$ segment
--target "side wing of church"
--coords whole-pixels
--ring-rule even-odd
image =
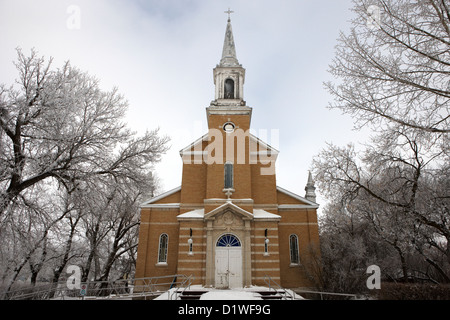
[[[305,266],[311,258],[311,250],[318,254],[319,240],[314,184],[309,174],[305,197],[297,195],[276,185],[275,163],[279,151],[249,133],[252,110],[243,99],[245,70],[237,60],[231,24],[228,18],[221,62],[214,68],[215,98],[206,109],[209,132],[179,152],[183,162],[182,185],[141,204],[141,220],[136,271],[136,278],[181,274],[194,276],[195,284],[220,288],[231,288],[265,284],[264,280],[270,278],[284,287],[290,288],[312,286]]]

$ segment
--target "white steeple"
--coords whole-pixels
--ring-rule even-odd
[[[213,71],[214,75],[215,93],[215,100],[212,101],[211,105],[216,106],[236,107],[245,106],[245,102],[243,99],[243,87],[245,79],[245,70],[239,62],[236,55],[236,49],[232,29],[230,15],[233,11],[229,10],[224,13],[228,13],[228,17],[221,59],[219,63]]]
[[[225,34],[224,44],[223,45],[222,58],[221,58],[219,66],[224,67],[230,67],[241,66],[238,61],[236,54],[235,45],[232,30],[231,21],[229,17],[228,19],[227,26]]]
[[[309,170],[308,180],[305,189],[306,192],[305,197],[308,201],[309,200],[313,202],[316,202],[316,198],[314,182],[312,178],[312,175],[310,171]]]

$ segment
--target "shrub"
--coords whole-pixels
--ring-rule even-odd
[[[383,300],[450,300],[450,284],[444,285],[425,284],[413,283],[395,283],[383,282],[381,285],[381,289],[376,292],[378,299]]]

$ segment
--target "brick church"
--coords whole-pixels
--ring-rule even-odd
[[[234,288],[255,285],[265,286],[264,280],[270,278],[282,286],[288,288],[312,286],[305,265],[309,262],[311,249],[318,248],[319,240],[314,185],[310,174],[305,189],[306,193],[303,197],[276,185],[275,163],[278,151],[249,132],[252,110],[244,100],[244,90],[245,70],[237,59],[231,23],[228,17],[221,61],[214,69],[215,98],[206,109],[208,132],[180,151],[183,166],[181,186],[148,200],[141,205],[141,219],[136,270],[136,278],[181,274],[194,276],[194,283],[217,288]]]

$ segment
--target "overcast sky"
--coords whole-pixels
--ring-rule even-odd
[[[177,152],[207,132],[206,109],[214,98],[213,69],[220,61],[226,26],[227,16],[224,12],[230,7],[234,12],[231,17],[237,56],[246,71],[244,99],[253,110],[251,126],[255,130],[279,130],[279,143],[266,139],[280,151],[277,163],[277,184],[304,197],[308,171],[314,156],[330,142],[340,145],[361,141],[363,134],[353,131],[352,120],[338,111],[326,109],[331,98],[324,88],[322,83],[332,78],[327,69],[334,55],[334,48],[340,30],[346,32],[349,28],[349,21],[352,16],[350,0],[140,0],[97,0],[93,1],[61,0],[0,0],[0,83],[12,84],[17,77],[16,69],[12,63],[16,58],[15,48],[21,47],[27,55],[33,46],[41,55],[54,58],[54,67],[61,67],[64,61],[70,60],[71,64],[99,78],[103,90],[109,90],[116,86],[129,102],[127,121],[130,127],[139,132],[159,127],[162,134],[171,136],[171,149],[156,167],[164,192],[181,185],[182,161]]]

